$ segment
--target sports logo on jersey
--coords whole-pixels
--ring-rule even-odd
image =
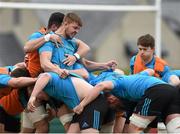
[[[84,122],[82,126],[82,128],[86,128],[90,126],[85,122]]]

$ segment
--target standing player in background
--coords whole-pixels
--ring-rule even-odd
[[[177,86],[179,82],[180,82],[178,77],[174,75],[170,75],[169,72],[170,72],[170,68],[167,63],[167,62],[160,58],[155,55],[155,42],[154,37],[149,34],[145,34],[147,35],[143,35],[138,38],[137,43],[138,50],[138,54],[132,57],[130,61],[130,70],[131,74],[135,74],[140,72],[147,68],[150,68],[154,70],[155,72],[154,76],[159,78],[168,83],[174,86]],[[132,105],[134,105],[130,102],[129,106]],[[131,113],[130,111],[129,113]]]
[[[150,68],[154,70],[155,72],[154,76],[160,78],[162,78],[166,73],[170,71],[170,67],[168,65],[164,60],[160,58],[155,55],[155,41],[153,37],[149,34],[147,34],[138,38],[137,44],[138,50],[138,54],[132,57],[130,61],[130,70],[131,74],[135,74],[140,72],[147,68]],[[177,77],[171,77],[170,76],[169,81],[165,81],[175,86],[177,85],[176,81]]]

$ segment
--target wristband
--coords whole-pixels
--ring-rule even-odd
[[[44,36],[44,39],[46,42],[50,40],[50,38],[51,34],[48,34]]]
[[[80,55],[77,53],[74,54],[74,55],[78,61],[80,59]]]

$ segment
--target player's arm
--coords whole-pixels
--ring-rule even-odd
[[[180,85],[180,80],[178,76],[179,75],[177,75],[171,71],[167,72],[164,76],[163,74],[162,80],[170,84],[171,85],[176,86]]]
[[[40,62],[42,69],[46,72],[53,72],[58,73],[59,69],[57,65],[56,67],[55,65],[51,63],[52,52],[48,51],[43,51],[45,52],[40,53]]]
[[[77,51],[74,55],[70,55],[66,54],[66,58],[67,57],[64,61],[63,63],[68,65],[69,66],[73,65],[76,61],[81,59],[82,57],[86,56],[86,54],[90,51],[90,47],[85,43],[82,41],[78,39],[76,39],[76,43],[78,47]]]
[[[134,64],[136,56],[133,56],[130,60],[129,67],[130,65],[130,74],[134,74]]]
[[[54,49],[54,45],[53,47],[52,42],[48,42],[46,43],[41,47],[38,49],[39,53],[40,61],[41,68],[46,72],[54,72],[58,74],[60,74],[58,75],[62,78],[66,78],[69,75],[67,70],[65,69],[58,68],[60,67],[56,65],[51,62],[52,54]]]
[[[78,39],[76,39],[77,45],[78,45],[78,49],[76,53],[80,55],[80,57],[82,57],[86,56],[86,54],[90,51],[90,47],[84,42]]]
[[[45,35],[39,38],[27,41],[24,47],[24,51],[27,53],[32,52],[36,50],[40,47],[45,43],[49,41],[61,43],[61,39],[58,35],[54,34],[49,34]]]
[[[171,69],[170,66],[166,65],[165,64],[163,72],[160,73],[160,77],[162,77],[168,73],[169,73]]]
[[[84,107],[98,97],[101,91],[108,90],[112,90],[113,88],[113,83],[110,81],[105,81],[103,82],[102,82],[96,85],[85,98],[81,101],[79,105],[74,108],[73,111],[78,114],[79,114],[83,111]]]
[[[24,50],[26,53],[32,52],[36,50],[40,47],[46,42],[44,38],[45,37],[41,37],[33,40],[30,40],[25,43]]]
[[[123,130],[126,119],[123,117],[122,117],[124,113],[122,112],[116,112],[114,124],[113,131],[113,133],[123,133]]]
[[[153,69],[147,68],[149,69],[146,69],[139,73],[139,74],[144,75],[153,76],[155,72]]]
[[[20,77],[16,78],[11,78],[8,82],[8,86],[16,88],[19,88],[29,86],[35,83],[37,79],[38,78],[33,78],[23,77]]]
[[[72,73],[73,73],[77,74],[83,78],[84,79],[88,79],[89,74],[86,69],[82,68],[81,69],[69,70],[70,75]]]
[[[67,71],[68,70],[62,69],[60,69],[59,66],[55,65],[51,62],[52,52],[48,51],[43,51],[45,52],[41,52],[40,55],[40,62],[42,69],[46,72],[54,72],[58,74],[59,74],[60,77],[64,78],[68,76],[69,75]]]
[[[115,68],[117,65],[117,61],[113,60],[111,60],[107,62],[96,62],[88,60],[84,58],[81,60],[83,65],[90,71],[102,70],[115,69]]]

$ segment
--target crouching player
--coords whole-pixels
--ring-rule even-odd
[[[22,88],[23,87],[34,84],[36,80],[36,78],[28,78],[24,76],[27,76],[25,71],[27,71],[24,69],[18,68],[11,72],[11,76],[5,74],[1,74],[1,83],[0,85],[5,86],[6,84],[6,87],[0,89],[0,132],[20,132],[20,119],[19,115],[22,111],[24,109],[22,100],[26,100],[26,89]],[[17,87],[15,88],[17,89],[12,88],[11,86]],[[20,88],[21,86],[21,90],[16,88]],[[20,78],[15,78],[18,77]]]
[[[61,79],[56,73],[43,73],[38,79],[36,83],[28,103],[28,109],[32,111],[35,109],[34,103],[38,94],[44,89],[44,90],[49,96],[53,97],[57,100],[64,102],[71,110],[77,106],[83,98],[89,94],[93,88],[93,86],[92,86],[84,80],[79,78],[74,77],[70,77],[70,76],[65,79]],[[102,122],[107,111],[107,102],[105,98],[101,93],[98,98],[86,107],[85,111],[80,115],[75,114],[72,121],[71,125],[68,131],[69,132],[80,132],[78,131],[85,132],[98,132],[100,129]]]
[[[84,107],[98,96],[100,92],[105,90],[110,92],[117,97],[121,99],[122,98],[132,101],[137,102],[134,112],[130,118],[130,122],[128,132],[141,133],[156,117],[161,117],[166,125],[167,131],[171,133],[176,132],[176,133],[180,132],[180,92],[175,88],[169,85],[161,80],[154,77],[148,76],[147,75],[151,75],[155,72],[151,69],[147,69],[139,74],[128,76],[122,75],[112,72],[108,72],[100,75],[97,79],[93,81],[96,86],[94,88],[81,102],[74,110],[78,114],[82,112]]]

